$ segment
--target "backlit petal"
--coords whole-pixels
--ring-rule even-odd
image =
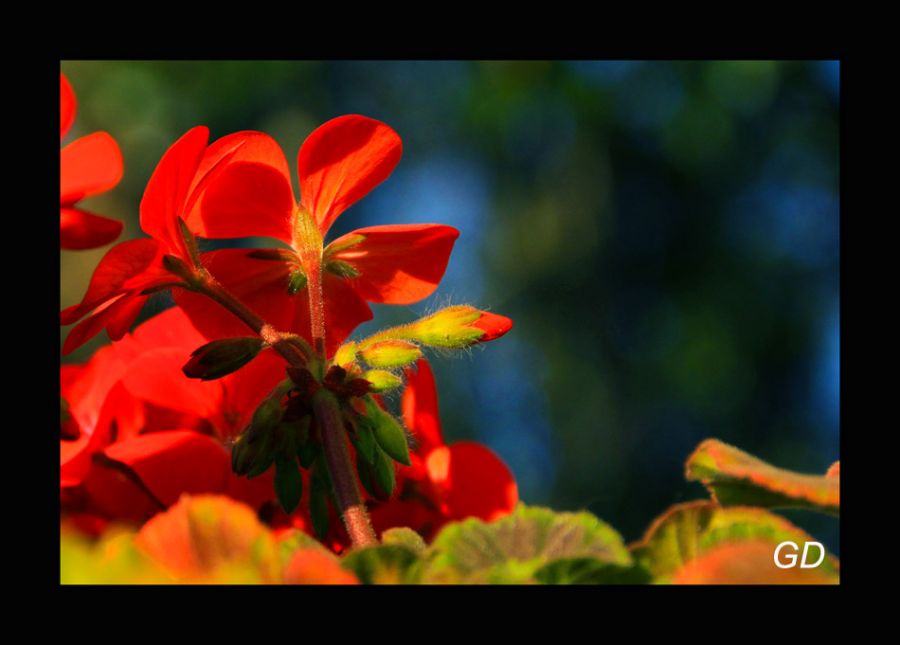
[[[363,238],[360,242],[333,254],[333,258],[347,262],[359,272],[359,276],[349,280],[366,301],[393,304],[407,304],[419,301],[433,293],[445,272],[454,243],[459,234],[458,230],[449,226],[430,224],[416,225],[390,225],[370,227],[357,230],[335,241],[336,246],[356,235]]]
[[[191,210],[186,221],[193,232],[207,238],[227,238],[265,236],[279,239],[291,243],[291,217],[295,203],[287,161],[279,145],[269,136],[261,132],[245,131],[226,136],[211,144],[203,157],[198,173],[200,177],[226,153],[239,145],[215,179],[209,182],[204,193]]]
[[[358,115],[347,115],[330,120],[315,130],[303,143],[298,156],[298,171],[302,204],[313,215],[323,235],[339,215],[389,176],[402,156],[402,142],[396,132],[384,123]]]
[[[61,205],[69,206],[86,197],[104,192],[115,186],[121,179],[123,172],[123,162],[119,147],[115,140],[106,132],[98,132],[79,138],[65,146],[61,151],[60,167]]]
[[[123,222],[96,215],[82,210],[70,208],[61,208],[60,215],[60,246],[64,249],[75,250],[90,249],[106,245],[115,240],[120,234],[123,228]]]
[[[65,75],[61,73],[60,84],[60,137],[63,138],[68,132],[75,118],[77,101],[74,92],[68,80]]]

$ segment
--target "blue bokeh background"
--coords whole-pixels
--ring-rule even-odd
[[[683,478],[683,461],[701,439],[716,436],[780,466],[822,473],[839,455],[839,64],[833,61],[571,62],[382,61],[360,62],[66,62],[62,65],[78,95],[79,109],[73,136],[106,129],[120,142],[126,162],[126,177],[116,190],[92,201],[98,211],[128,221],[124,239],[141,235],[136,219],[142,189],[164,149],[194,124],[210,125],[214,138],[243,128],[263,130],[280,141],[293,167],[300,143],[319,123],[343,113],[361,113],[390,123],[404,139],[404,156],[391,178],[337,220],[332,236],[373,224],[428,222],[450,224],[461,231],[444,280],[433,297],[410,307],[376,307],[376,319],[359,329],[357,335],[452,304],[468,303],[511,316],[516,328],[501,340],[458,356],[434,356],[447,441],[473,437],[496,450],[515,472],[524,501],[566,509],[588,508],[635,540],[654,517],[672,503],[704,496],[703,489]],[[105,250],[62,254],[62,306],[80,301],[91,272]],[[794,518],[837,550],[837,521],[794,512]],[[101,338],[66,360],[85,360],[105,338]],[[157,297],[145,316],[168,304]]]

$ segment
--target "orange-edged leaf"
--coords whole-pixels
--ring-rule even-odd
[[[695,560],[724,545],[763,541],[767,544],[769,561],[774,564],[774,550],[781,542],[790,541],[801,546],[815,539],[780,516],[760,508],[744,507],[723,508],[711,501],[704,500],[675,505],[654,521],[641,541],[629,546],[636,562],[650,572],[656,582],[663,583],[673,582],[679,571]],[[822,575],[834,580],[838,578],[839,562],[828,554],[818,569]]]
[[[829,476],[801,474],[775,467],[749,454],[715,439],[708,439],[700,444],[686,462],[686,476],[688,480],[703,482],[717,502],[725,506],[738,505],[748,505],[764,507],[786,507],[805,508],[838,515],[840,503],[840,484],[838,475]]]
[[[278,552],[275,540],[267,528],[260,523],[255,512],[249,507],[223,496],[205,495],[195,496],[183,495],[177,504],[164,513],[158,514],[142,527],[135,542],[141,551],[161,566],[178,582],[243,582],[277,582],[279,578]]]
[[[342,585],[355,585],[360,583],[355,575],[343,568],[337,557],[320,548],[303,548],[294,552],[284,570],[283,579],[286,584]]]
[[[674,574],[672,582],[676,584],[740,584],[745,585],[766,584],[836,584],[838,579],[821,568],[802,568],[798,566],[784,569],[777,567],[773,558],[773,544],[766,540],[750,540],[742,542],[725,543],[708,551],[701,556],[689,562]]]

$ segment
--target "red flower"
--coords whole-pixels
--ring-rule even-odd
[[[63,366],[61,391],[81,432],[77,440],[61,440],[61,485],[65,510],[87,512],[113,519],[140,521],[175,503],[182,493],[220,493],[257,507],[274,497],[271,473],[250,480],[238,477],[231,472],[230,442],[248,422],[258,404],[286,374],[283,359],[266,350],[243,369],[216,381],[204,382],[188,379],[181,370],[188,352],[206,341],[180,309],[172,308],[149,320],[121,341],[98,351],[85,366]]]
[[[60,243],[62,248],[76,250],[93,248],[105,245],[116,239],[122,231],[122,222],[104,217],[76,208],[77,202],[84,198],[105,192],[117,185],[123,175],[123,165],[121,153],[115,140],[106,132],[97,132],[72,141],[62,149],[60,170],[61,194]],[[74,121],[76,109],[75,95],[65,75],[61,74],[60,93],[60,138],[64,138]]]
[[[171,146],[160,161],[149,181],[140,205],[140,227],[152,237],[123,242],[110,249],[97,266],[82,302],[63,310],[60,324],[67,325],[88,317],[70,331],[64,345],[62,354],[68,354],[105,328],[111,340],[119,340],[128,331],[149,296],[147,291],[173,284],[177,279],[163,267],[163,255],[173,255],[190,265],[191,259],[179,230],[178,217],[189,211],[205,189],[209,180],[219,172],[237,144],[217,147],[218,154],[213,159],[207,154],[208,128],[199,126],[190,130]],[[218,311],[219,316],[228,315]]]
[[[411,456],[411,467],[398,467],[396,488],[400,492],[395,499],[375,507],[371,513],[373,524],[378,532],[397,526],[410,526],[429,538],[447,522],[473,516],[490,522],[512,512],[518,502],[518,490],[512,473],[494,452],[477,442],[461,441],[448,445],[444,444],[438,411],[437,393],[433,374],[427,361],[419,359],[416,370],[405,369],[407,385],[402,398],[403,420],[418,444]]]
[[[205,266],[232,292],[276,328],[311,337],[307,294],[297,292],[322,269],[328,347],[334,349],[358,324],[372,317],[366,302],[408,304],[431,295],[443,275],[458,231],[452,227],[432,224],[372,226],[351,232],[323,248],[323,239],[338,216],[389,176],[400,158],[402,145],[396,132],[383,123],[362,116],[350,115],[334,119],[317,128],[304,142],[297,158],[301,200],[295,198],[286,159],[276,141],[260,132],[242,132],[225,137],[211,146],[206,156],[214,160],[222,148],[243,144],[226,168],[188,215],[187,222],[199,235],[210,238],[265,236],[281,240],[292,248],[266,251],[239,249],[215,251],[204,255]],[[176,299],[208,337],[235,336],[241,325],[213,311],[214,304],[195,294],[183,292]]]

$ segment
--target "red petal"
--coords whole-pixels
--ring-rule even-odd
[[[481,317],[469,325],[485,331],[485,335],[480,338],[477,342],[486,342],[501,337],[511,329],[513,324],[511,319],[501,315],[494,314],[487,312],[482,312]]]
[[[203,254],[204,265],[227,289],[266,322],[278,330],[296,333],[307,340],[311,340],[308,295],[305,289],[292,296],[287,291],[291,266],[286,262],[249,258],[247,249],[227,249]],[[349,285],[336,276],[328,274],[323,277],[323,288],[325,295],[326,348],[329,353],[334,351],[358,325],[372,317],[371,310]],[[205,296],[183,291],[175,294],[176,302],[183,308],[199,331],[209,339],[214,339],[246,335],[251,332],[249,327],[231,313]]]
[[[325,301],[326,349],[329,356],[334,352],[361,323],[372,319],[373,315],[371,310],[366,303],[351,286],[342,279],[333,275],[323,275],[323,288]],[[301,312],[308,316],[308,306]]]
[[[255,410],[265,397],[269,395],[276,385],[286,378],[286,361],[273,349],[267,349],[262,352],[245,367],[221,379],[225,395],[218,417],[222,420],[215,423],[223,438],[233,437],[243,430],[249,422]]]
[[[60,475],[62,487],[78,485],[87,477],[92,466],[92,456],[100,451],[114,439],[114,435],[121,437],[135,431],[135,427],[142,423],[142,412],[140,404],[131,396],[120,382],[116,382],[102,401],[98,403],[92,401],[90,395],[86,401],[75,399],[80,417],[90,419],[91,425],[82,427],[86,430],[76,442],[60,441]],[[97,375],[97,380],[102,380],[106,375]],[[113,369],[114,373],[121,374],[120,369]],[[85,410],[88,405],[95,409]]]
[[[179,139],[166,151],[149,180],[140,205],[140,221],[142,229],[154,238],[162,243],[167,253],[187,258],[177,222],[179,216],[185,216],[185,208],[189,192],[208,141],[209,130],[204,126],[198,126],[190,130]]]
[[[125,241],[111,248],[100,261],[94,272],[82,302],[78,305],[67,308],[61,315],[61,324],[66,325],[71,324],[112,298],[127,291],[142,288],[152,283],[152,279],[162,277],[155,272],[148,271],[152,266],[161,262],[161,249],[155,240],[143,239]]]
[[[358,115],[345,115],[331,120],[316,129],[303,143],[298,156],[298,170],[302,204],[315,218],[323,235],[339,215],[389,176],[398,162],[402,153],[402,143],[396,132],[384,123]]]
[[[359,271],[360,275],[350,281],[364,299],[373,302],[395,304],[407,304],[416,302],[432,294],[443,276],[455,241],[459,234],[458,230],[449,226],[430,224],[415,225],[389,225],[364,228],[352,232],[332,243],[337,245],[353,236],[364,236],[362,241],[348,248],[333,254],[333,258],[347,262]]]
[[[174,504],[182,493],[193,493],[218,492],[224,490],[230,470],[230,458],[222,445],[210,437],[191,431],[176,430],[146,434],[127,441],[115,443],[105,450],[106,457],[129,467],[160,502],[167,506]]]
[[[115,351],[124,361],[129,362],[135,360],[148,351],[168,347],[181,349],[187,354],[207,342],[205,337],[194,327],[185,313],[177,307],[172,307],[150,318],[135,329],[133,333],[114,345]]]
[[[105,192],[115,186],[121,179],[123,172],[123,163],[121,153],[115,140],[107,132],[97,132],[75,140],[64,147],[61,152],[60,178],[61,182],[61,205],[70,206],[85,197]]]
[[[406,379],[406,387],[402,396],[401,408],[404,423],[420,444],[416,451],[419,455],[425,455],[435,448],[444,445],[439,417],[438,401],[434,376],[429,364],[426,359],[419,359],[416,364],[416,370],[407,367],[404,371]]]
[[[210,182],[203,196],[192,209],[187,221],[192,231],[206,238],[224,238],[269,236],[291,243],[291,217],[295,204],[288,165],[280,146],[269,136],[260,132],[245,131],[224,137],[211,144],[204,157],[197,175],[202,174],[227,151],[239,145],[214,181]]]
[[[148,351],[130,363],[123,381],[130,393],[136,397],[162,407],[191,413],[207,418],[216,414],[220,407],[223,396],[223,387],[219,381],[200,381],[186,377],[180,368],[187,362],[189,355],[185,349],[170,347],[164,347]]]
[[[76,109],[76,98],[73,90],[68,80],[65,75],[61,73],[60,86],[60,135],[61,139],[66,135],[75,119]]]
[[[125,334],[134,322],[146,301],[147,296],[141,296],[136,293],[132,293],[121,296],[100,308],[79,324],[72,328],[67,337],[62,350],[63,355],[67,355],[95,336],[102,329],[106,328],[110,340],[118,340]]]
[[[397,527],[409,527],[427,538],[440,526],[444,523],[444,518],[438,513],[428,508],[422,503],[392,499],[391,501],[378,505],[371,511],[370,516],[374,529],[379,537],[386,530]]]
[[[123,222],[92,214],[86,211],[70,208],[61,208],[60,215],[60,246],[64,249],[75,250],[90,249],[106,245],[115,240],[120,234],[123,228]]]
[[[203,264],[220,283],[266,322],[280,331],[288,331],[294,318],[294,307],[306,300],[305,291],[292,297],[287,294],[290,268],[285,262],[247,258],[248,249],[226,249],[202,254]],[[174,294],[176,302],[182,308],[199,331],[209,340],[253,334],[251,328],[221,305],[202,295],[180,290]]]
[[[451,519],[463,519],[472,515],[490,522],[511,512],[518,502],[517,486],[511,472],[495,453],[477,442],[462,441],[445,448],[440,448],[429,454],[427,461],[430,473],[435,484],[443,490],[442,500]]]

